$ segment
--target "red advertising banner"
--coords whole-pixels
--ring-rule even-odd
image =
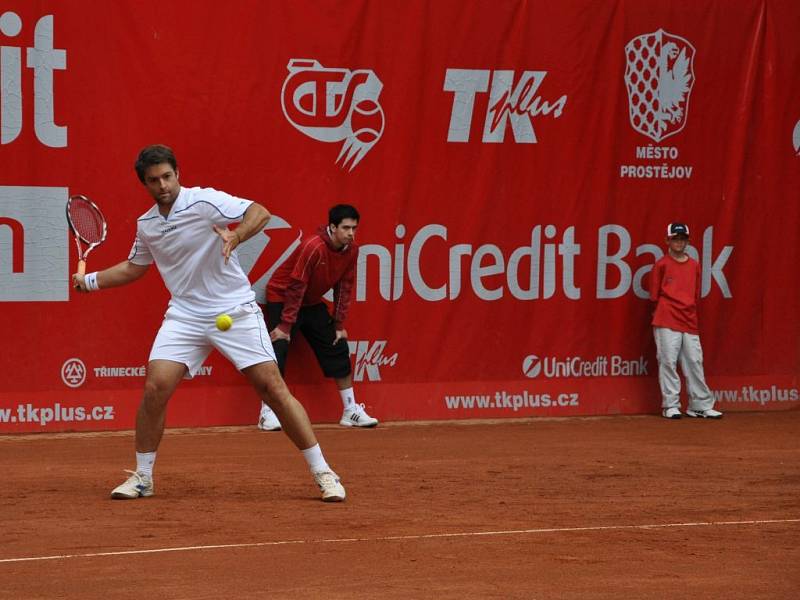
[[[100,204],[108,221],[108,239],[89,256],[89,271],[127,259],[139,217],[152,203],[132,169],[140,148],[164,142],[177,152],[182,185],[214,188],[262,203],[274,215],[264,231],[237,249],[260,302],[270,276],[302,236],[325,223],[328,207],[343,201],[359,207],[357,288],[347,321],[357,400],[384,420],[655,413],[661,405],[646,286],[651,265],[664,254],[667,222],[684,221],[692,230],[690,253],[702,264],[700,322],[706,375],[722,411],[800,408],[800,289],[795,283],[800,256],[800,37],[800,4],[790,0],[699,1],[471,1],[168,1],[154,12],[131,0],[102,4],[61,0],[8,0],[0,8],[0,300],[5,311],[0,368],[0,433],[132,428],[149,351],[169,299],[156,268],[132,285],[79,296],[69,285],[77,260],[63,211],[69,194],[85,194]],[[255,423],[258,399],[235,369],[214,352],[196,379],[183,383],[169,405],[169,426]],[[336,421],[341,409],[335,385],[324,379],[303,339],[293,341],[286,378],[314,421]]]

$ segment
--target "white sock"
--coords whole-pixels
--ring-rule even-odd
[[[136,471],[141,474],[146,475],[152,479],[154,463],[156,459],[156,451],[152,452],[148,452],[144,453],[136,452],[136,462],[137,464]]]
[[[339,390],[344,409],[352,408],[355,404],[355,400],[353,388],[351,387],[345,389]]]
[[[312,473],[319,473],[331,470],[324,458],[319,444],[315,444],[317,445],[301,451]]]

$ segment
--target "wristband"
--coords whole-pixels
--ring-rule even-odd
[[[84,280],[85,287],[88,292],[95,291],[100,289],[97,280],[98,272],[93,272],[85,275]]]

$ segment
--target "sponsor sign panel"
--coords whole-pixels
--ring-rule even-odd
[[[160,5],[156,22],[133,0],[93,6],[62,0],[7,1],[0,10],[0,304],[5,312],[0,359],[0,433],[132,428],[145,379],[149,350],[170,299],[155,267],[130,286],[77,295],[69,282],[77,261],[63,211],[68,194],[83,193],[99,203],[108,221],[109,237],[89,257],[90,272],[126,260],[139,218],[153,203],[131,168],[141,146],[164,142],[175,149],[183,185],[211,187],[264,204],[273,216],[265,228],[235,250],[261,304],[268,280],[307,235],[325,223],[331,205],[353,203],[363,215],[356,234],[360,247],[347,329],[356,398],[381,420],[659,413],[658,366],[650,324],[649,280],[653,263],[666,253],[665,225],[685,221],[693,232],[687,252],[700,266],[698,311],[706,375],[722,411],[798,409],[800,286],[793,285],[800,262],[800,167],[799,3],[793,1],[742,0],[732,12],[723,0],[701,0],[676,12],[668,4],[601,1],[580,4],[514,0],[495,3],[412,0],[400,3],[341,2],[331,11],[310,0],[297,0],[288,11],[280,0],[219,5],[176,0]],[[171,401],[168,426],[256,424],[259,402],[242,377],[219,353],[212,353],[196,378],[182,383]],[[295,335],[285,378],[314,421],[338,422],[341,407],[335,385],[323,376],[302,334]]]

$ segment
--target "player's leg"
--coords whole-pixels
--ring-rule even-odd
[[[154,491],[153,480],[153,469],[157,450],[164,432],[167,402],[183,377],[191,378],[197,373],[212,349],[205,338],[206,328],[215,326],[202,320],[194,320],[175,317],[174,310],[168,310],[151,349],[143,397],[136,418],[136,469],[125,482],[112,491],[112,499],[131,499],[152,495]]]
[[[286,434],[302,453],[322,493],[322,500],[328,502],[336,502],[345,500],[345,490],[336,474],[326,462],[316,438],[305,410],[298,400],[290,393],[274,361],[268,361],[241,369],[261,398],[262,402],[267,403],[277,415]]]
[[[226,332],[211,331],[210,338],[215,347],[235,365],[247,378],[263,402],[269,405],[279,418],[286,434],[303,454],[316,481],[322,491],[322,500],[327,501],[342,501],[345,497],[345,491],[338,478],[325,460],[312,428],[305,409],[289,391],[277,366],[262,313],[255,303],[248,303],[229,313],[234,319],[234,326]]]
[[[169,360],[153,360],[148,363],[143,398],[137,413],[136,424],[136,452],[141,453],[152,453],[156,452],[163,436],[168,401],[181,381],[187,373],[187,368],[185,364]]]
[[[689,399],[686,414],[691,417],[708,418],[722,418],[722,413],[714,409],[714,397],[705,380],[703,364],[703,354],[699,336],[692,334],[683,334],[683,341],[680,356],[681,369],[686,378],[687,392]]]
[[[279,431],[281,428],[280,420],[267,403],[261,402],[258,424],[258,428],[264,431]],[[265,313],[268,331],[272,331],[281,321],[281,316],[283,309],[283,303],[268,302],[266,306]],[[289,347],[289,342],[285,340],[276,340],[272,345],[275,356],[281,375],[285,374],[285,368]]]
[[[352,382],[352,372],[348,341],[341,338],[334,343],[336,336],[335,324],[324,303],[303,308],[304,318],[299,328],[309,343],[325,376],[335,380],[343,406],[343,413],[339,422],[341,426],[368,428],[378,426],[378,420],[367,414],[363,404],[356,403]]]
[[[243,373],[254,388],[263,402],[269,405],[281,421],[285,433],[300,450],[304,450],[318,444],[305,409],[290,392],[279,372],[275,362],[271,361],[261,363],[242,369]]]
[[[654,327],[654,335],[657,351],[657,358],[659,366],[659,383],[662,396],[662,416],[671,419],[677,419],[681,417],[680,406],[680,395],[681,385],[677,370],[677,364],[682,342],[682,333],[663,327]]]

